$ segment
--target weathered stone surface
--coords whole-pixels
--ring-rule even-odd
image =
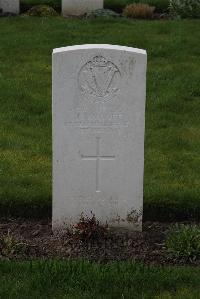
[[[103,8],[103,0],[62,0],[62,13],[64,16],[71,15],[83,15],[94,10],[98,9]]]
[[[0,0],[0,11],[1,9],[3,13],[8,13],[19,14],[20,10],[20,1],[18,0]]]
[[[78,222],[81,215],[90,216],[92,212],[99,221],[113,227],[141,230],[142,226],[143,194],[144,141],[146,85],[146,51],[127,47],[107,45],[82,45],[56,49],[53,53],[53,229],[55,230],[70,226]]]

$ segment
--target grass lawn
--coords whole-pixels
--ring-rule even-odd
[[[52,299],[77,299],[75,298],[88,299],[144,299],[200,299],[200,269],[196,268],[167,267],[165,268],[153,266],[146,266],[138,264],[124,263],[112,263],[104,265],[86,262],[79,262],[42,261],[38,262],[0,262],[0,299],[34,299],[38,298],[45,299],[45,298]]]
[[[57,18],[41,18],[16,17],[14,18],[0,18],[0,167],[0,215],[4,216],[8,214],[24,216],[39,216],[50,215],[51,207],[51,61],[51,54],[53,48],[76,44],[93,43],[107,43],[124,45],[148,49],[148,75],[146,121],[145,165],[144,195],[145,211],[145,217],[168,219],[174,217],[200,216],[200,119],[199,115],[200,107],[200,77],[199,42],[200,38],[199,21],[154,21],[150,22],[122,20],[80,20]]]

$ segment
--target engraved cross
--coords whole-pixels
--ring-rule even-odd
[[[96,161],[96,192],[101,192],[100,189],[100,161],[105,160],[109,160],[111,161],[115,159],[115,157],[114,155],[110,156],[104,156],[100,154],[100,137],[96,137],[96,155],[93,156],[81,155],[82,160],[92,161]]]

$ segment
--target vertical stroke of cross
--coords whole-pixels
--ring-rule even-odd
[[[89,156],[85,155],[81,155],[82,160],[92,161],[96,161],[96,192],[100,192],[100,161],[105,160],[109,160],[111,161],[115,159],[115,157],[114,155],[110,156],[105,155],[105,156],[100,155],[100,137],[96,137],[96,155]]]

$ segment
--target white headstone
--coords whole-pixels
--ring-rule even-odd
[[[0,11],[1,9],[3,13],[8,13],[19,14],[20,10],[20,0],[0,0]]]
[[[103,8],[103,0],[62,0],[62,13],[64,16],[69,15],[83,15],[94,10]]]
[[[147,58],[146,51],[128,47],[108,45],[83,45],[57,49],[53,50],[53,229],[57,230],[77,223],[80,219],[81,215],[89,217],[93,213],[97,220],[112,227],[125,228],[136,230],[142,230],[143,190],[144,144],[145,112],[146,86],[146,70]]]

